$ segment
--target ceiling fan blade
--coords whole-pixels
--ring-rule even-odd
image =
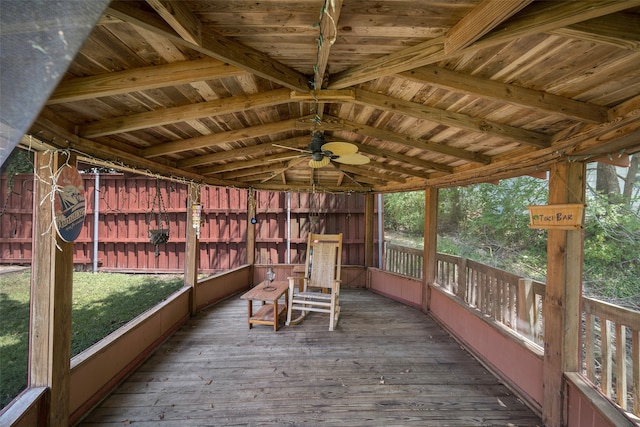
[[[330,163],[330,159],[328,157],[324,157],[320,160],[316,160],[312,159],[309,162],[309,166],[314,169],[322,168]]]
[[[340,156],[352,154],[357,153],[358,149],[356,145],[346,142],[329,142],[322,145],[322,151],[329,151],[335,155]]]
[[[363,155],[355,153],[351,153],[353,154],[342,155],[338,157],[333,159],[334,161],[345,164],[352,165],[364,165],[370,162],[369,158]]]
[[[310,154],[311,152],[308,150],[301,149],[277,144],[272,144],[272,146],[279,148],[290,150],[297,151]]]

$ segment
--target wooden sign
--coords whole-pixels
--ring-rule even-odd
[[[530,213],[530,228],[557,229],[566,229],[570,230],[581,229],[583,226],[583,218],[584,204],[554,204],[556,205],[530,206],[527,207]]]
[[[54,222],[56,230],[62,239],[67,242],[72,242],[78,237],[83,226],[85,215],[85,202],[83,181],[81,176],[76,168],[67,165],[62,167],[58,174],[56,183],[57,187],[54,203]]]

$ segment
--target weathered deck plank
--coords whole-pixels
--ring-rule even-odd
[[[140,426],[300,425],[363,426],[419,425],[424,426],[541,426],[541,420],[429,318],[416,310],[363,290],[343,290],[340,324],[335,332],[328,332],[328,316],[315,312],[299,325],[281,328],[277,333],[267,326],[247,327],[245,301],[234,298],[200,313],[180,330],[82,422],[83,426],[135,425]]]

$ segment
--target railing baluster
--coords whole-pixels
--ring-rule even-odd
[[[586,374],[588,379],[593,383],[596,384],[595,366],[595,347],[594,332],[595,316],[591,314],[587,313],[585,316],[585,338],[584,342],[585,352]]]
[[[518,319],[517,324],[517,330],[524,335],[532,338],[534,334],[533,331],[534,325],[533,321],[534,315],[534,306],[535,300],[533,292],[532,279],[520,279],[517,289],[516,304],[517,302],[517,315]]]
[[[626,374],[627,376],[626,361],[626,327],[618,322],[615,323],[616,338],[616,395],[618,404],[624,409],[627,410],[627,381]]]
[[[632,379],[633,387],[633,412],[636,416],[640,414],[640,330],[632,330],[632,361],[633,381]]]
[[[602,317],[600,319],[601,341],[601,389],[606,396],[611,396],[612,390],[612,381],[611,356],[612,350],[610,333],[609,332],[610,323],[606,318]]]

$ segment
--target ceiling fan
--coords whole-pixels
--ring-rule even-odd
[[[331,160],[340,163],[351,165],[361,165],[368,164],[371,160],[367,157],[357,153],[358,149],[356,145],[346,142],[326,142],[322,133],[317,132],[312,135],[311,140],[308,145],[306,150],[275,144],[273,146],[290,150],[298,151],[310,156],[309,166],[315,169],[323,167],[329,164]]]

